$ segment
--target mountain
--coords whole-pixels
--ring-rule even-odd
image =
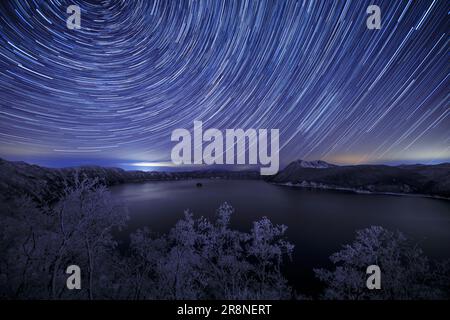
[[[336,165],[328,163],[324,161],[318,160],[312,161],[298,160],[293,162],[288,166],[290,166],[294,168],[300,168],[298,167],[305,168],[313,168],[320,169],[327,168],[336,167]]]
[[[109,186],[125,183],[151,181],[163,181],[193,179],[211,178],[224,179],[260,179],[259,171],[219,171],[219,170],[175,172],[155,172],[133,171],[126,171],[120,168],[108,168],[97,166],[86,166],[67,168],[48,168],[29,164],[20,161],[18,162],[8,161],[0,158],[0,201],[8,200],[21,195],[29,195],[36,198],[41,197],[50,200],[58,197],[63,187],[65,182],[71,183],[77,173],[82,177],[97,178],[103,183]]]
[[[337,167],[336,165],[327,163],[327,162],[319,160],[311,161],[298,160],[292,162],[285,168],[276,175],[276,182],[280,181],[287,182],[291,181],[292,177],[296,177],[297,173],[305,170],[302,169],[323,169]],[[265,180],[271,180],[275,178],[269,177],[269,178]]]
[[[266,179],[268,182],[293,186],[328,189],[341,189],[359,192],[392,193],[420,194],[450,198],[450,163],[445,163],[437,165],[405,165],[397,166],[375,165],[337,166],[321,161],[306,162],[301,160],[297,160],[288,165],[285,169],[281,170],[278,174]]]
[[[450,162],[437,165],[405,165],[397,166],[375,165],[338,166],[322,161],[308,161],[298,160],[291,163],[276,175],[264,178],[264,180],[271,183],[302,187],[328,189],[340,189],[361,192],[418,194],[450,198]],[[128,171],[118,168],[107,168],[96,166],[86,166],[60,169],[43,167],[22,162],[13,162],[0,159],[0,201],[6,201],[20,195],[29,195],[36,198],[42,197],[48,200],[56,199],[61,192],[65,182],[70,184],[76,174],[93,178],[97,178],[108,186],[124,183],[152,181],[162,181],[209,178],[228,179],[262,179],[258,171],[236,171],[214,170],[178,172],[156,172]]]

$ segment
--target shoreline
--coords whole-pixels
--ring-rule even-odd
[[[202,177],[190,177],[186,178],[178,179],[150,180],[132,181],[111,185],[110,187],[122,185],[130,183],[137,184],[153,182],[177,182],[193,180],[200,180],[215,181],[219,180],[248,181],[261,181],[272,185],[286,187],[308,189],[320,190],[343,191],[356,194],[365,195],[380,195],[403,196],[434,199],[441,200],[450,201],[450,197],[446,197],[435,195],[431,195],[415,193],[384,192],[371,191],[359,189],[334,186],[319,184],[315,186],[313,185],[309,185],[295,184],[290,182],[284,183],[278,183],[267,181],[263,179],[245,178]]]
[[[450,201],[450,197],[446,197],[435,195],[431,195],[415,193],[384,192],[371,191],[359,189],[343,187],[333,186],[321,184],[316,186],[311,184],[309,185],[303,185],[299,183],[296,184],[291,182],[281,183],[269,182],[270,184],[280,186],[286,187],[307,189],[324,190],[329,190],[350,192],[355,194],[370,195],[383,195],[400,196],[404,196],[426,198]]]

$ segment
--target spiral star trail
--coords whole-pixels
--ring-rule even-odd
[[[192,129],[194,119],[203,121],[205,128],[280,128],[281,163],[299,159],[322,159],[338,163],[358,163],[403,161],[426,162],[450,160],[450,112],[448,104],[449,73],[448,54],[449,7],[447,1],[237,1],[208,0],[194,1],[93,1],[0,1],[0,157],[57,165],[86,163],[117,164],[138,161],[159,162],[170,161],[171,131],[177,128]],[[381,7],[381,30],[368,30],[366,9],[371,3]],[[67,29],[67,7],[73,3],[81,8],[81,30]]]

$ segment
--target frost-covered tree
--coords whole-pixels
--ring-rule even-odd
[[[54,241],[55,235],[51,230],[52,222],[51,218],[47,215],[44,208],[38,208],[33,200],[29,197],[20,197],[13,206],[15,208],[14,215],[9,215],[2,217],[2,222],[0,232],[0,295],[4,298],[18,299],[31,297],[38,298],[49,298],[49,283],[50,265],[51,257],[56,249]]]
[[[285,226],[273,226],[267,218],[255,223],[251,233],[240,232],[230,228],[230,218],[234,209],[225,202],[217,211],[217,220],[212,222],[204,218],[194,219],[193,214],[187,210],[184,216],[165,237],[154,238],[148,231],[139,231],[132,235],[131,254],[124,266],[124,279],[120,282],[131,288],[131,292],[135,292],[133,298],[182,299],[282,299],[291,297],[291,290],[281,272],[281,264],[292,252],[293,246],[284,239]]]
[[[250,235],[250,243],[248,247],[248,254],[256,261],[254,271],[257,276],[255,285],[260,287],[259,293],[263,294],[254,298],[268,299],[284,297],[287,298],[290,294],[286,289],[287,285],[286,281],[282,275],[281,268],[283,264],[283,257],[287,256],[291,257],[294,247],[293,245],[284,239],[284,235],[288,227],[281,225],[274,226],[268,218],[264,217],[262,220],[255,222]]]
[[[378,226],[373,226],[369,228],[357,231],[356,238],[352,244],[345,245],[342,250],[332,255],[330,259],[336,265],[335,270],[315,269],[316,276],[327,285],[322,297],[326,299],[353,300],[376,299],[398,300],[409,299],[432,299],[448,297],[448,282],[443,282],[445,276],[448,281],[448,266],[442,263],[438,269],[436,264],[428,259],[419,247],[400,232],[392,232]],[[367,275],[366,268],[370,265],[378,265],[381,270],[381,289],[369,290],[366,286]]]
[[[19,199],[11,212],[4,217],[0,229],[0,297],[11,299],[280,299],[291,298],[291,290],[282,274],[281,266],[293,251],[293,246],[285,240],[286,226],[273,225],[266,217],[256,222],[249,233],[233,230],[229,225],[234,208],[225,203],[217,211],[217,218],[213,221],[203,218],[195,219],[189,210],[166,235],[157,235],[146,229],[138,230],[130,235],[130,241],[119,248],[112,232],[126,225],[127,215],[125,208],[113,199],[106,188],[96,180],[77,175],[65,183],[56,202],[27,197]],[[82,290],[67,290],[66,283],[68,276],[65,272],[67,267],[74,264],[81,268]]]
[[[147,299],[154,299],[158,298],[163,299],[167,284],[162,282],[157,271],[158,268],[168,251],[168,245],[166,236],[160,236],[150,232],[148,228],[144,228],[135,232],[130,235],[130,243],[128,249],[122,253],[116,250],[113,252],[110,263],[110,268],[106,272],[109,276],[112,297],[116,299],[138,300]]]
[[[95,180],[84,178],[80,179],[77,174],[73,180],[66,184],[61,197],[55,204],[48,204],[44,202],[37,202],[28,197],[20,198],[15,207],[14,213],[6,217],[6,221],[1,231],[2,243],[5,247],[0,265],[0,281],[2,281],[2,295],[12,298],[40,298],[45,299],[72,298],[76,297],[93,299],[96,286],[94,279],[100,279],[95,274],[98,267],[103,267],[103,257],[109,253],[108,248],[116,246],[111,234],[113,229],[124,225],[127,216],[123,208],[110,195],[106,188]],[[86,273],[87,283],[80,292],[72,290],[68,296],[64,285],[67,278],[65,271],[67,266],[73,264],[79,265]]]
[[[80,179],[76,175],[73,186],[66,186],[63,196],[55,207],[53,213],[59,228],[58,233],[61,237],[59,251],[69,255],[59,255],[55,260],[53,281],[56,281],[56,275],[60,267],[60,259],[70,257],[73,263],[78,265],[83,264],[87,279],[86,291],[89,299],[94,299],[94,289],[101,286],[93,284],[95,280],[99,285],[100,274],[95,275],[98,266],[103,266],[102,256],[108,255],[108,249],[115,246],[116,242],[112,236],[113,229],[124,227],[128,216],[122,205],[113,199],[105,186],[98,183],[97,179]],[[53,284],[52,291],[53,297],[57,294],[56,289]]]

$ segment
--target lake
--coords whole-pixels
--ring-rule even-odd
[[[295,246],[293,261],[287,265],[285,274],[291,284],[303,293],[312,293],[318,289],[318,282],[314,279],[313,268],[330,266],[329,256],[340,249],[343,244],[352,242],[356,230],[375,225],[383,226],[388,229],[401,231],[419,243],[428,256],[438,258],[450,258],[450,201],[410,196],[379,195],[357,194],[348,192],[306,189],[274,185],[258,180],[202,180],[166,181],[118,185],[111,188],[111,193],[128,207],[131,218],[129,222],[130,230],[146,226],[156,232],[166,232],[182,217],[185,209],[190,209],[196,217],[215,217],[215,210],[226,201],[236,209],[231,221],[232,227],[245,231],[250,230],[253,222],[266,215],[274,223],[288,226],[287,237]],[[202,187],[195,186],[197,182],[202,182]]]

